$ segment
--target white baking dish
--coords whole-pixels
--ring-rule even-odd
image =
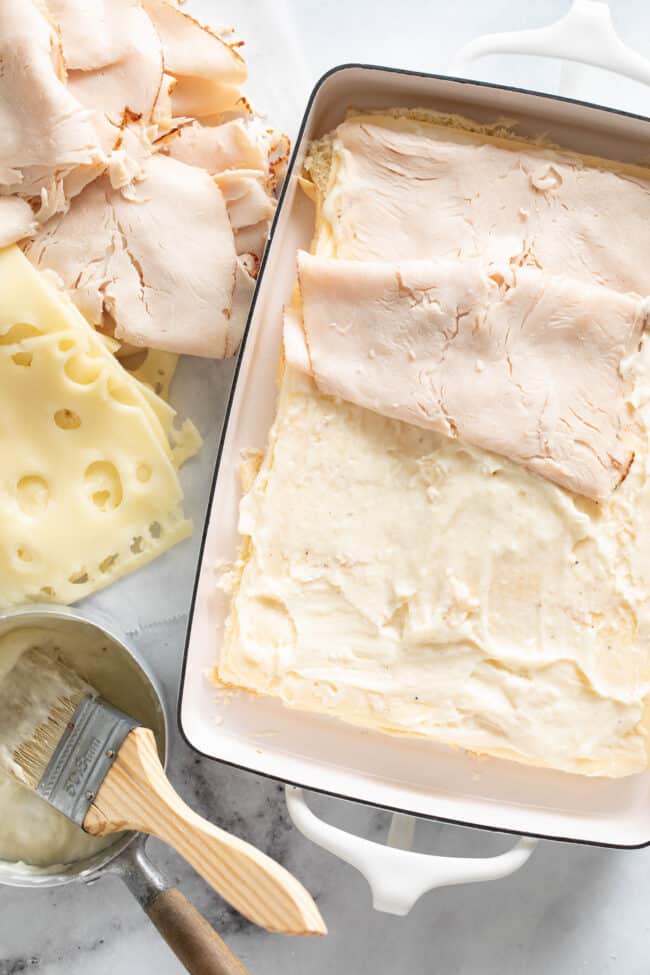
[[[188,742],[204,755],[300,786],[414,815],[520,834],[629,848],[650,844],[650,772],[620,780],[592,779],[490,759],[482,759],[422,740],[394,737],[353,727],[326,717],[289,709],[278,701],[241,693],[224,702],[205,678],[218,657],[228,601],[215,588],[217,565],[235,559],[240,542],[236,529],[240,494],[238,470],[243,448],[263,448],[274,414],[282,310],[294,283],[296,249],[308,247],[313,231],[313,208],[296,185],[307,143],[340,123],[348,107],[423,106],[487,121],[503,115],[516,120],[520,132],[533,136],[543,134],[565,147],[626,162],[646,158],[650,144],[650,120],[569,100],[497,86],[360,65],[336,67],[318,83],[308,104],[257,288],[224,429],[197,580],[187,644],[179,712],[181,727]],[[290,809],[299,828],[368,873],[372,851],[359,844],[380,848],[315,821],[297,790],[289,793]],[[525,861],[532,846],[524,842],[503,857],[487,861],[449,861],[437,885],[504,875]],[[385,855],[410,857],[411,875],[420,861],[420,893],[432,885],[425,863],[442,860],[385,848]],[[382,891],[377,892],[383,907],[403,913],[418,894],[406,896],[391,907]],[[380,868],[395,877],[396,862],[390,859]]]

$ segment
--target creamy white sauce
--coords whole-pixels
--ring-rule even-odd
[[[641,350],[623,365],[633,419],[636,455],[628,477],[608,500],[596,505],[494,454],[320,394],[310,379],[287,367],[283,372],[277,415],[262,466],[241,503],[242,558],[225,582],[233,589],[232,609],[216,674],[219,682],[278,697],[288,704],[387,732],[424,736],[469,750],[588,775],[624,776],[648,768],[650,665],[650,343],[646,334]],[[616,176],[612,165],[592,160],[588,178],[584,164],[541,149],[502,151],[508,144],[466,132],[443,132],[409,121],[375,117],[341,126],[333,138],[330,182],[319,215],[314,251],[323,256],[356,259],[472,258],[536,265],[547,271],[646,295],[650,290],[646,255],[650,241],[650,181],[643,170]]]
[[[601,505],[581,499],[497,456],[318,394],[309,379],[289,369],[284,377],[276,422],[263,466],[241,505],[240,531],[249,538],[246,563],[238,567],[233,607],[217,675],[223,682],[279,696],[291,706],[328,712],[349,721],[394,732],[423,735],[473,750],[588,774],[625,775],[647,766],[646,701],[649,686],[650,498],[647,481],[647,449],[638,453],[632,472],[612,501]],[[645,376],[650,377],[650,349],[641,353]]]

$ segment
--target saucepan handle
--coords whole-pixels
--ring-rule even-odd
[[[394,814],[387,845],[362,838],[331,825],[318,818],[308,807],[301,789],[287,786],[286,795],[289,814],[295,826],[309,839],[359,870],[370,884],[374,908],[385,913],[405,916],[424,893],[438,887],[498,879],[510,875],[526,863],[536,845],[537,840],[523,837],[506,853],[490,858],[464,858],[436,856],[414,852],[408,849],[412,841],[415,819],[399,814]]]
[[[148,916],[159,932],[191,975],[247,975],[247,971],[208,922],[178,889],[168,888],[155,896],[153,900],[145,909]]]
[[[472,77],[472,63],[483,56],[494,54],[521,54],[557,58],[564,62],[560,85],[560,94],[576,97],[579,93],[579,69],[576,65],[590,65],[650,85],[650,61],[624,43],[614,28],[607,0],[573,0],[573,4],[566,15],[548,26],[537,29],[490,34],[479,37],[466,44],[457,54],[450,68],[450,74],[459,77]]]
[[[109,869],[123,880],[166,942],[191,975],[248,975],[248,972],[208,922],[181,892],[172,886],[161,872],[149,861],[144,848],[146,839],[139,835],[133,844],[121,854]]]

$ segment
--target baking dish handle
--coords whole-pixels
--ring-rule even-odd
[[[287,785],[286,797],[289,814],[294,824],[303,835],[359,870],[370,884],[374,909],[382,912],[402,916],[406,915],[422,895],[432,889],[452,885],[499,879],[512,874],[527,862],[537,843],[534,839],[523,837],[507,853],[487,858],[442,857],[410,851],[414,833],[415,818],[401,814],[393,814],[386,845],[354,835],[321,820],[309,809],[301,789]]]
[[[579,88],[579,64],[590,65],[650,85],[650,62],[623,42],[614,28],[607,0],[575,0],[567,14],[554,23],[539,29],[490,34],[478,37],[467,44],[456,54],[449,73],[458,77],[471,77],[471,64],[479,58],[493,54],[521,54],[556,58],[564,61],[560,84],[561,95],[577,97]]]

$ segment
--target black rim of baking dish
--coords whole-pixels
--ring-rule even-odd
[[[554,841],[621,850],[638,850],[650,846],[650,840],[637,844],[618,844],[531,832],[522,833],[513,829],[411,811],[358,797],[352,797],[290,780],[215,756],[196,747],[184,730],[182,716],[182,706],[195,608],[214,496],[221,467],[222,456],[241,366],[256,305],[260,285],[263,279],[278,220],[282,211],[287,191],[302,143],[304,133],[313,104],[322,86],[337,73],[350,70],[378,71],[390,74],[431,80],[448,81],[470,86],[532,96],[536,98],[580,106],[620,117],[649,122],[650,117],[564,96],[477,80],[366,63],[349,62],[333,66],[318,79],[309,97],[294,144],[287,172],[267,241],[238,354],[222,428],[208,500],[189,611],[177,704],[177,720],[181,737],[192,750],[204,758],[272,780],[348,802],[450,825],[516,836],[526,836]]]

